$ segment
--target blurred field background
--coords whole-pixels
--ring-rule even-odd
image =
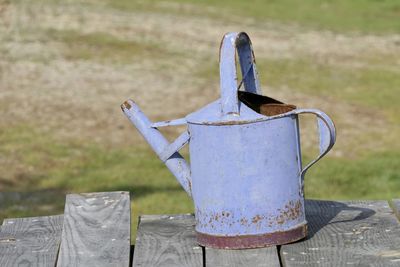
[[[219,43],[224,33],[230,31],[246,31],[252,39],[264,94],[301,107],[319,108],[328,113],[335,121],[338,133],[337,142],[332,152],[311,169],[306,176],[306,197],[311,198],[334,199],[388,199],[400,196],[400,2],[396,0],[376,1],[371,0],[245,1],[177,1],[85,0],[58,1],[54,0],[0,0],[0,192],[0,218],[57,214],[63,212],[65,193],[124,190],[133,194],[133,215],[193,212],[190,200],[172,176],[122,114],[119,105],[129,97],[135,100],[153,121],[179,118],[216,99],[219,95],[218,56]],[[302,121],[302,146],[305,162],[313,158],[317,152],[315,120],[305,117]],[[183,129],[169,128],[164,131],[172,140]]]

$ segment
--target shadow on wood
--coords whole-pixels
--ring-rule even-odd
[[[343,202],[332,201],[314,200],[306,200],[305,204],[306,214],[306,219],[308,223],[308,233],[306,238],[298,242],[301,242],[311,238],[329,223],[332,224],[347,222],[352,222],[356,221],[363,220],[372,216],[376,213],[374,210],[368,208],[358,207],[353,207],[349,206]],[[345,220],[339,220],[331,221],[340,213],[353,212],[355,211],[359,211],[358,215],[354,217],[351,217]]]

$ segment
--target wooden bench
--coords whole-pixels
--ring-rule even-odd
[[[292,244],[257,249],[239,250],[221,250],[201,247],[196,244],[194,228],[195,221],[192,214],[170,215],[145,215],[140,217],[135,247],[131,246],[130,233],[130,200],[128,192],[106,192],[102,193],[74,194],[67,196],[64,215],[25,218],[5,219],[0,228],[0,266],[177,266],[352,266],[400,266],[400,200],[386,201],[338,201],[306,200],[306,212],[309,225],[309,234],[306,239]]]

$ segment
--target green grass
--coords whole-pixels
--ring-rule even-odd
[[[354,160],[331,158],[323,159],[306,174],[305,189],[306,197],[311,198],[328,199],[390,199],[396,197],[400,191],[400,166],[399,161],[400,155],[400,151],[393,151],[389,150],[385,152],[370,154]]]
[[[241,16],[248,18],[253,18],[257,22],[267,22],[269,21],[294,25],[319,30],[329,30],[339,32],[352,32],[375,33],[379,34],[386,33],[400,33],[400,2],[396,0],[356,0],[352,1],[344,0],[337,0],[333,1],[325,0],[309,0],[305,1],[297,0],[272,0],[268,1],[258,0],[247,1],[233,0],[226,0],[216,1],[212,0],[190,1],[184,0],[168,1],[158,0],[138,2],[129,0],[111,1],[106,2],[111,6],[123,10],[140,10],[161,11],[166,9],[170,12],[175,12],[191,14],[202,14],[206,16],[219,17],[226,21],[234,19],[236,20]],[[168,3],[192,4],[192,5],[205,8],[201,11],[195,8],[187,9],[183,7],[178,9],[168,8]],[[159,3],[166,4],[160,7]]]
[[[384,69],[362,68],[352,68],[322,63],[309,59],[293,59],[291,60],[279,60],[261,61],[259,69],[266,73],[260,78],[265,82],[275,87],[286,86],[290,88],[295,88],[299,91],[312,94],[337,98],[339,101],[360,104],[368,107],[387,108],[394,108],[398,106],[398,96],[400,92],[400,77],[399,72]]]

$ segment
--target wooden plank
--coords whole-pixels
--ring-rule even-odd
[[[128,192],[106,192],[102,193],[73,194],[67,195],[65,208],[64,221],[64,228],[62,232],[62,239],[57,266],[116,266],[120,267],[125,266],[129,266],[130,250],[130,200]]]
[[[392,206],[394,213],[397,217],[400,222],[400,199],[393,199],[391,205],[392,203],[391,207]]]
[[[194,227],[195,221],[193,215],[185,214],[187,215],[148,215],[140,217],[140,221],[137,236],[133,261],[133,266],[147,266],[151,267],[158,266],[203,266],[203,257],[202,248],[196,244]]]
[[[306,202],[306,213],[309,224],[309,234],[306,240],[295,243],[282,246],[280,251],[281,255],[281,259],[284,266],[400,266],[400,229],[399,224],[391,209],[386,201],[351,201],[347,202],[331,201],[315,201],[311,200]]]
[[[56,263],[57,255],[60,243],[63,220],[63,215],[57,215],[55,216],[22,218],[14,219],[7,219],[3,221],[0,233],[0,266],[4,267],[11,266],[49,266],[53,267]]]
[[[218,249],[206,248],[205,259],[206,257],[206,266],[231,267],[236,267],[249,266],[256,267],[260,266],[271,267],[280,267],[279,259],[277,249],[274,245],[273,247],[262,248],[256,249],[234,250],[228,250]]]

